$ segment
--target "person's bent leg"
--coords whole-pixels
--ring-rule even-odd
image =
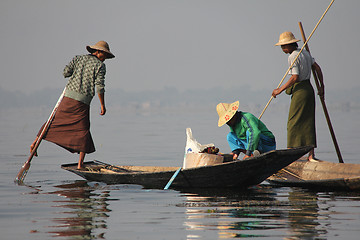
[[[32,153],[38,139],[38,137],[36,137],[36,138],[32,144],[31,143],[30,149],[30,153]],[[34,156],[38,156],[37,151],[36,153],[35,151]]]
[[[276,150],[276,143],[275,138],[273,138],[266,136],[262,134],[261,133],[259,142],[258,147],[258,149],[256,149],[260,151],[260,153],[261,153],[270,152],[268,151]]]
[[[231,150],[234,154],[234,158],[232,159],[237,159],[238,156],[240,152],[245,153],[246,145],[247,147],[247,142],[241,139],[237,138],[237,136],[232,132],[230,132],[227,136],[227,140]]]

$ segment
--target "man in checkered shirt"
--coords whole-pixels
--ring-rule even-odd
[[[69,77],[64,96],[58,108],[54,118],[48,130],[43,139],[54,143],[64,148],[73,153],[79,153],[78,169],[83,168],[83,163],[86,153],[91,153],[95,151],[95,147],[90,132],[90,102],[97,92],[101,106],[100,115],[105,115],[106,111],[104,95],[105,91],[104,86],[106,68],[104,63],[105,59],[115,57],[110,51],[108,43],[104,41],[99,41],[94,45],[85,47],[91,53],[87,55],[75,56],[69,64],[64,69],[63,74],[65,78]],[[30,147],[31,151],[36,144],[37,138]],[[37,135],[39,136],[42,130],[42,127]]]

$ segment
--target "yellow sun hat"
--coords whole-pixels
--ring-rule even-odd
[[[219,116],[218,125],[220,127],[224,125],[226,123],[234,116],[237,111],[239,107],[239,101],[235,101],[237,102],[229,103],[219,103],[216,108],[217,112]]]
[[[292,32],[284,32],[280,34],[278,43],[275,44],[275,46],[278,46],[285,45],[300,41],[301,40],[296,39]]]

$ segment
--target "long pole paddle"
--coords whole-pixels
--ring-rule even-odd
[[[179,172],[181,171],[182,167],[178,168],[168,182],[164,188],[164,190],[170,189],[168,188],[170,187],[172,183],[175,179]]]
[[[21,168],[15,179],[15,182],[19,184],[21,184],[23,182],[30,167],[30,163],[36,152],[42,140],[50,126],[53,119],[60,103],[62,100],[66,89],[65,87],[57,102],[49,117],[42,130],[41,133],[37,139],[37,140],[34,147],[31,152],[30,156]]]
[[[321,17],[306,41],[304,45],[300,50],[296,57],[284,75],[277,88],[279,88],[283,82],[291,68],[292,68],[297,59],[303,50],[305,46],[310,39],[317,28],[326,14],[330,8],[334,1],[334,0],[331,1],[331,2]],[[270,99],[268,102],[260,115],[258,119],[260,119],[271,102],[274,97],[272,95]]]
[[[325,102],[325,100],[323,96],[319,96],[322,104],[323,109],[325,116],[331,135],[336,151],[338,157],[339,163],[344,163],[335,135],[327,108]],[[306,49],[310,54],[310,50],[308,44],[305,44],[306,42],[306,37],[304,32],[303,27],[301,22],[299,22],[299,26],[302,36],[303,40]],[[312,68],[312,72],[315,82],[316,86],[318,90],[319,91],[321,87],[320,84],[320,83],[315,70],[313,66]]]

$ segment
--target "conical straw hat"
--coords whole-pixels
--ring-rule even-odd
[[[105,58],[113,58],[115,57],[114,54],[111,53],[110,50],[108,43],[104,41],[99,41],[94,45],[86,46],[86,50],[87,48],[88,52],[93,53],[97,50],[99,50],[107,53],[107,57]]]
[[[229,104],[231,103],[219,103],[216,108],[217,112],[219,116],[218,125],[220,127],[224,125],[226,123],[234,116],[238,109],[239,105],[239,101],[236,101],[236,102]]]
[[[293,34],[292,32],[284,32],[280,34],[278,43],[274,44],[277,46],[279,46],[289,44],[300,41],[301,40],[296,39]]]

